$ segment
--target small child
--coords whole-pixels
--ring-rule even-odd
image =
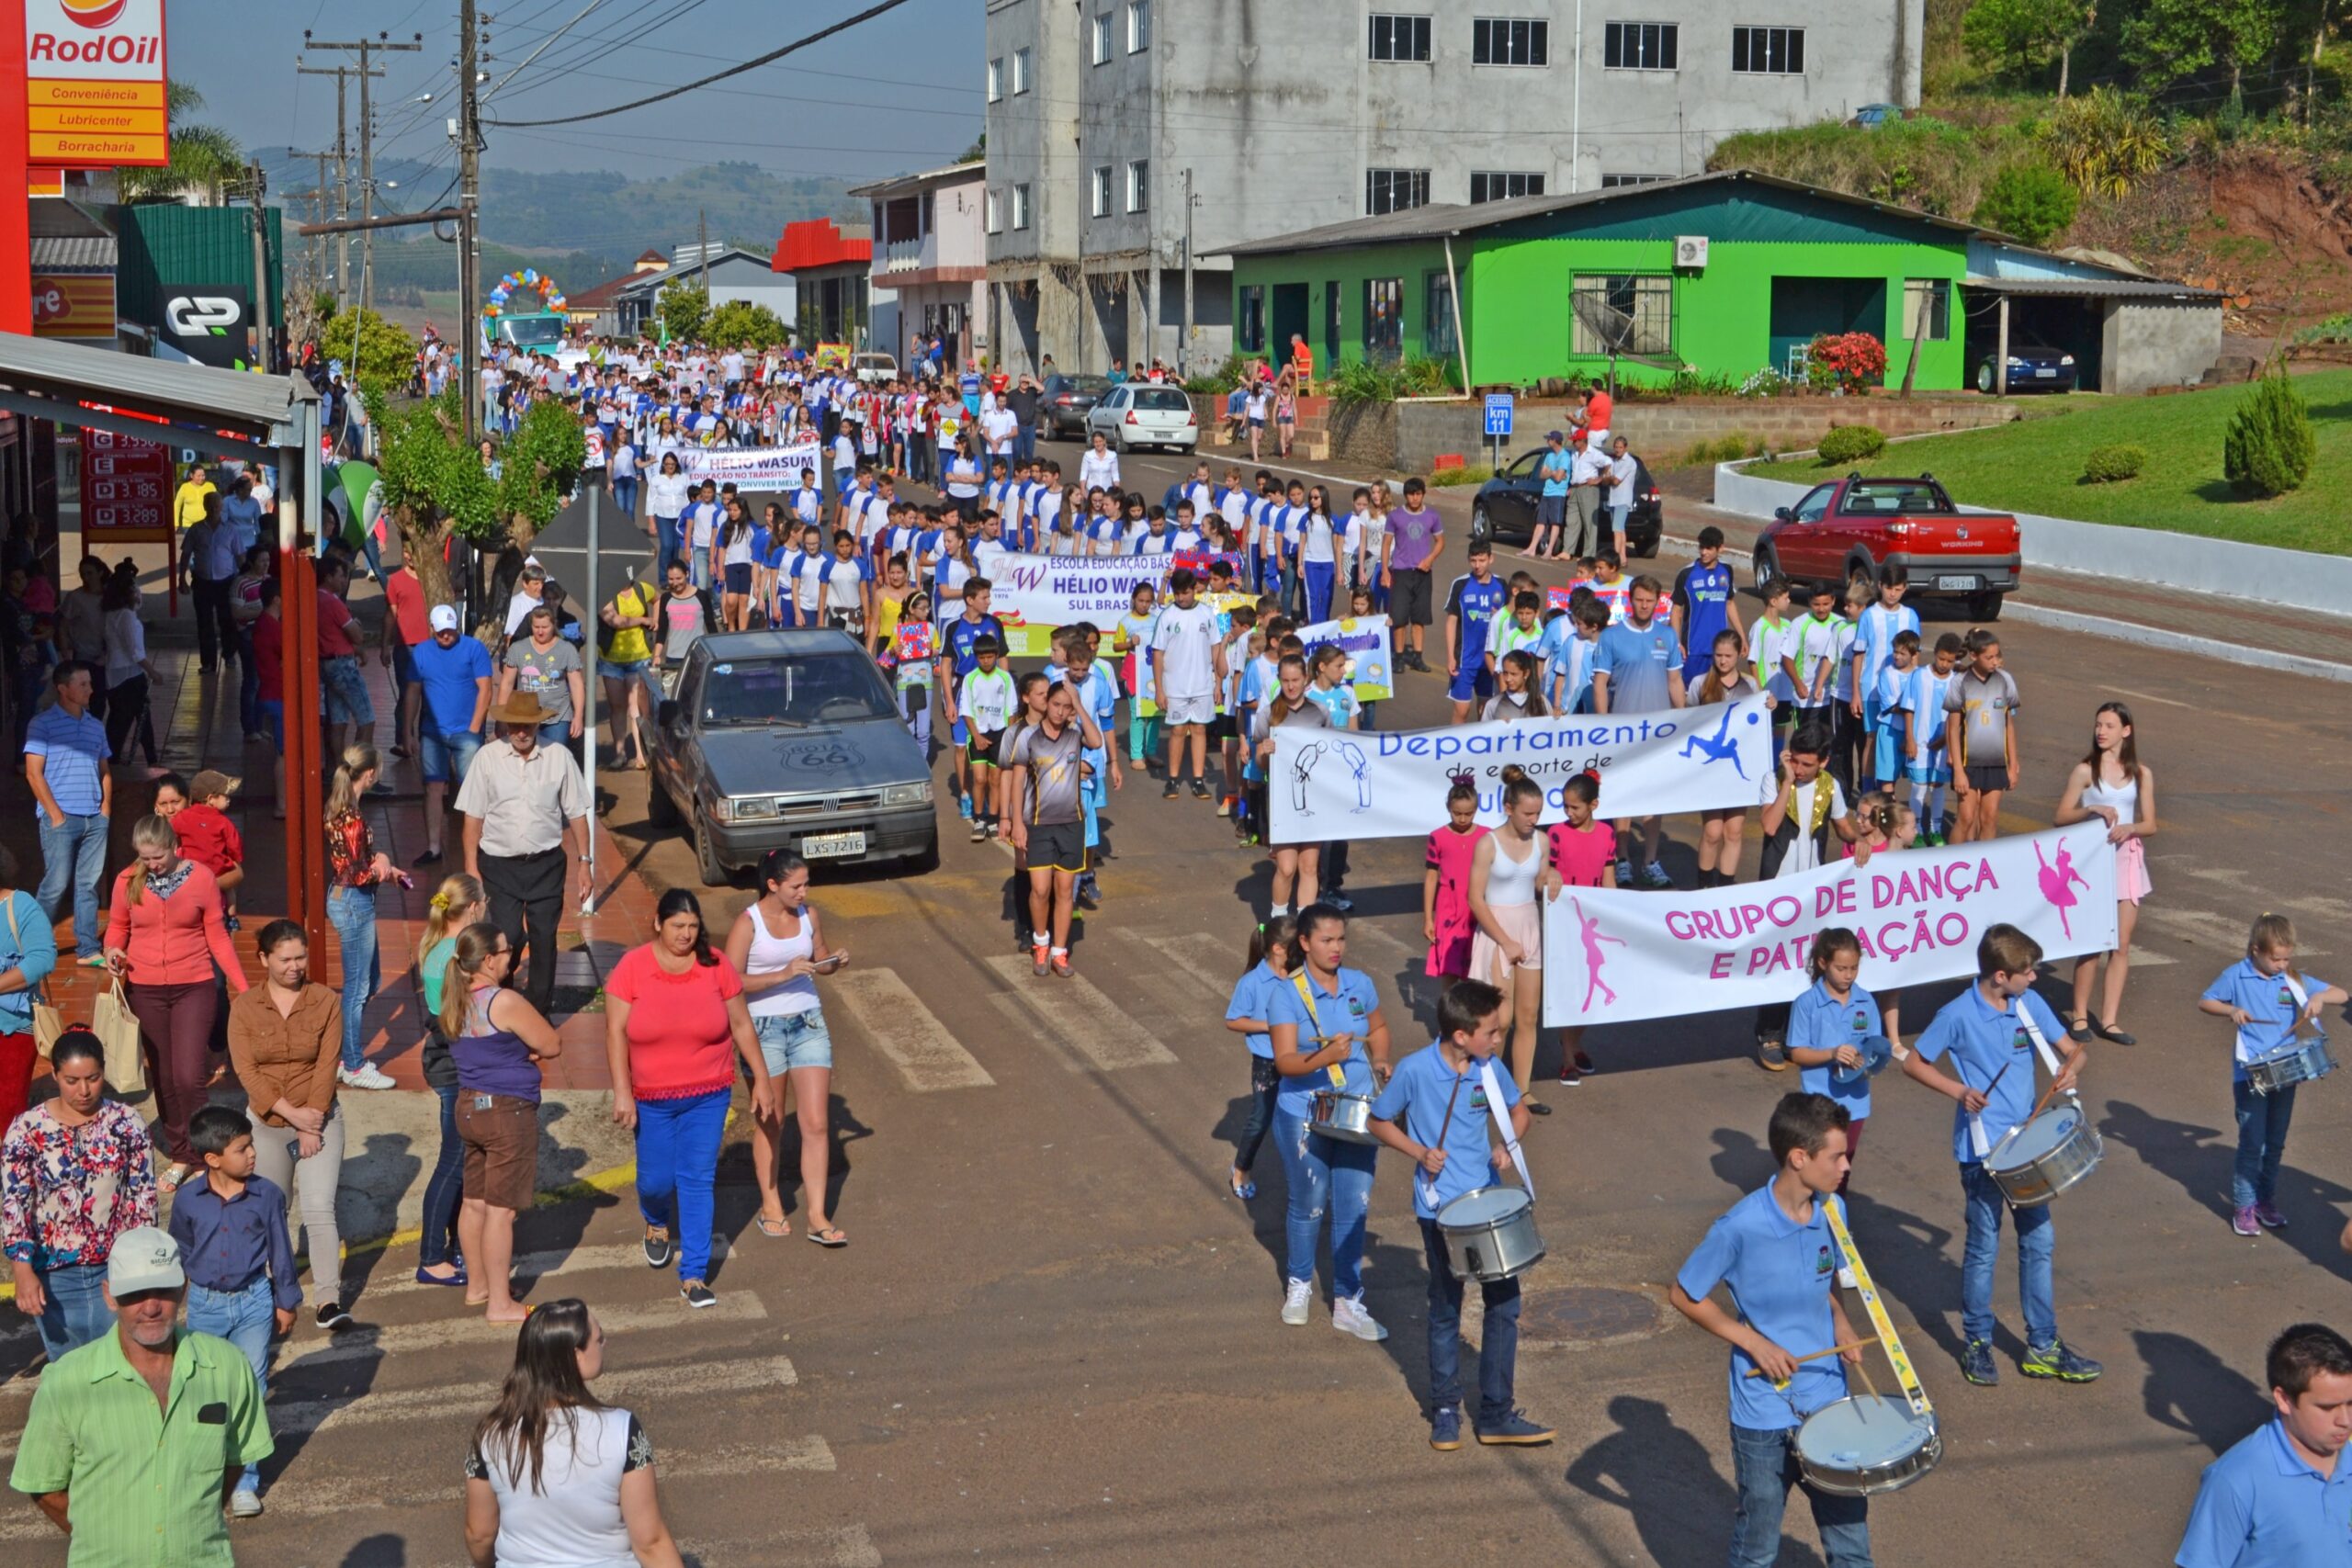
[[[1226,613],[1227,628],[1222,645],[1223,673],[1217,694],[1217,712],[1211,724],[1211,738],[1218,746],[1223,784],[1218,806],[1219,816],[1231,817],[1239,807],[1243,724],[1240,694],[1252,633],[1259,616],[1254,605],[1238,604]]]
[[[1148,669],[1152,631],[1155,621],[1156,591],[1152,583],[1137,583],[1131,593],[1130,611],[1118,621],[1114,648],[1122,657],[1121,682],[1130,697],[1129,759],[1132,766],[1144,769],[1159,753],[1159,718],[1145,714]]]
[[[231,931],[237,931],[233,891],[244,879],[244,851],[240,831],[225,812],[241,781],[216,770],[207,769],[198,772],[188,783],[190,803],[171,819],[184,854],[212,872],[222,895],[225,922]]]
[[[1876,998],[1856,983],[1862,957],[1859,940],[1849,929],[1836,926],[1818,932],[1809,950],[1808,967],[1813,984],[1792,1003],[1786,1043],[1787,1059],[1801,1068],[1801,1089],[1830,1099],[1847,1111],[1849,1170],[1837,1184],[1839,1194],[1846,1192],[1852,1157],[1858,1157],[1862,1128],[1871,1111],[1871,1076],[1865,1069],[1864,1043],[1879,1031]]]
[[[973,811],[971,842],[983,842],[995,829],[999,815],[997,745],[1014,712],[1018,690],[1011,673],[1000,668],[1003,644],[993,635],[982,637],[975,645],[976,669],[966,675],[956,696],[958,712],[967,719]]]
[[[1951,761],[1947,750],[1948,728],[1944,720],[1946,696],[1963,645],[1956,633],[1941,633],[1934,648],[1931,665],[1914,669],[1903,708],[1905,751],[1913,810],[1921,829],[1911,847],[1940,847],[1947,842],[1943,812],[1943,789],[1951,781]]]
[[[1871,773],[1878,792],[1892,800],[1904,772],[1904,716],[1912,672],[1917,666],[1920,644],[1919,634],[1906,629],[1894,637],[1887,664],[1875,674],[1866,705],[1870,726]]]
[[[1448,823],[1428,835],[1422,901],[1424,939],[1428,946],[1424,973],[1439,978],[1464,978],[1468,975],[1473,941],[1477,930],[1468,900],[1472,862],[1478,841],[1490,830],[1476,822],[1479,795],[1473,774],[1455,774],[1446,799]]]
[[[1749,631],[1748,654],[1756,671],[1756,677],[1763,691],[1773,699],[1774,762],[1777,767],[1780,751],[1794,724],[1797,689],[1784,662],[1792,650],[1794,625],[1789,615],[1792,590],[1786,579],[1769,579],[1759,592],[1765,609]]]
[[[1542,594],[1533,589],[1515,591],[1511,604],[1511,617],[1497,628],[1493,636],[1492,648],[1498,660],[1517,649],[1535,650],[1542,643],[1544,630],[1539,620],[1543,605]]]
[[[917,588],[907,594],[894,635],[888,660],[894,665],[895,685],[899,708],[928,761],[931,755],[932,716],[931,710],[937,654],[936,630],[931,619],[931,598]]]
[[[1295,964],[1296,926],[1292,916],[1279,916],[1255,928],[1248,947],[1247,969],[1233,990],[1227,1016],[1227,1028],[1244,1036],[1250,1057],[1250,1106],[1229,1176],[1229,1188],[1237,1197],[1248,1201],[1258,1194],[1250,1172],[1273,1115],[1281,1081],[1274,1064],[1269,1019],[1272,990],[1286,986]]]
[[[1592,571],[1588,587],[1608,610],[1611,624],[1623,618],[1633,581],[1623,575],[1621,558],[1614,549],[1603,548],[1592,559]]]
[[[1553,712],[1565,715],[1590,711],[1593,668],[1599,639],[1611,620],[1608,607],[1589,593],[1574,601],[1568,613],[1547,628],[1549,683]]]
[[[1374,606],[1374,592],[1367,587],[1358,587],[1350,593],[1350,617],[1358,620],[1367,619],[1380,613]],[[1360,728],[1367,730],[1376,728],[1374,717],[1379,700],[1363,701],[1360,697]]]
[[[1830,728],[1828,715],[1831,682],[1838,660],[1838,618],[1835,612],[1837,592],[1827,584],[1815,584],[1808,597],[1808,614],[1793,622],[1782,643],[1778,667],[1787,676],[1793,694],[1792,725],[1799,728],[1817,722],[1826,732]]]
[[[1588,772],[1572,775],[1562,788],[1565,819],[1550,831],[1550,865],[1566,887],[1616,888],[1619,885],[1616,871],[1616,831],[1611,824],[1595,818],[1600,784],[1597,774]],[[1581,1048],[1585,1030],[1579,1025],[1562,1032],[1563,1058],[1559,1082],[1571,1088],[1597,1070],[1592,1058]]]
[[[2239,1134],[2233,1173],[2233,1228],[2239,1235],[2255,1236],[2264,1228],[2282,1228],[2289,1223],[2275,1202],[2277,1183],[2296,1094],[2293,1084],[2265,1094],[2253,1089],[2246,1070],[2249,1062],[2299,1046],[2302,1027],[2316,1024],[2324,1006],[2345,1004],[2347,992],[2323,980],[2299,974],[2292,964],[2298,939],[2291,920],[2283,915],[2266,913],[2252,922],[2245,958],[2225,970],[2200,996],[2199,1011],[2227,1019],[2236,1026],[2232,1089]]]
[[[1855,819],[1859,834],[1857,844],[1840,844],[1842,858],[1854,859],[1858,846],[1866,847],[1871,856],[1907,846],[1916,829],[1916,818],[1907,807],[1889,795],[1873,795],[1855,807]],[[1873,993],[1880,1008],[1882,1034],[1893,1043],[1899,1057],[1903,1053],[1900,1030],[1900,990],[1885,990]]]
[[[301,1299],[282,1190],[256,1173],[252,1122],[233,1107],[208,1103],[191,1114],[188,1139],[204,1161],[205,1179],[178,1189],[166,1229],[179,1247],[187,1275],[187,1324],[188,1330],[225,1338],[245,1356],[261,1392],[266,1394],[271,1338],[291,1330]],[[228,1503],[231,1517],[246,1519],[262,1514],[260,1468],[247,1464],[239,1476]]]
[[[1498,663],[1498,692],[1487,701],[1480,715],[1482,721],[1513,721],[1547,716],[1549,711],[1540,693],[1540,668],[1536,656],[1530,649],[1521,647],[1501,655]]]
[[[1956,843],[1996,838],[2001,795],[2018,786],[2019,772],[2016,720],[2021,699],[2014,678],[2003,668],[2001,643],[1996,632],[1981,627],[1968,633],[1969,668],[1947,686],[1944,708],[1948,728],[1948,749],[1957,802]]]
[[[1453,1272],[1437,1217],[1447,1202],[1478,1189],[1500,1185],[1488,1122],[1507,1114],[1512,1144],[1524,1137],[1530,1115],[1510,1074],[1490,1066],[1502,1040],[1505,1001],[1501,991],[1481,981],[1461,980],[1448,985],[1438,1009],[1439,1039],[1401,1060],[1373,1106],[1374,1136],[1416,1163],[1415,1211],[1424,1244],[1429,1292],[1427,1335],[1432,1403],[1430,1445],[1442,1452],[1461,1446],[1460,1315],[1465,1284]],[[1482,1446],[1550,1443],[1554,1431],[1528,1419],[1514,1406],[1515,1356],[1521,1287],[1517,1278],[1482,1281],[1483,1318],[1477,1382],[1481,1400],[1474,1430]],[[1502,1102],[1489,1110],[1481,1107],[1479,1089],[1490,1081]]]

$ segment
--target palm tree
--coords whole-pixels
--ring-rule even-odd
[[[231,133],[212,126],[183,123],[185,116],[203,107],[201,93],[181,81],[169,81],[166,86],[167,117],[170,124],[169,164],[159,168],[123,168],[117,177],[121,198],[126,202],[177,200],[194,193],[209,205],[220,205],[225,186],[243,176],[245,160],[243,147]]]

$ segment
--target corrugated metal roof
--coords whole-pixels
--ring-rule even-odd
[[[316,399],[316,393],[300,377],[259,375],[152,359],[60,341],[0,333],[0,385],[32,396],[99,403],[198,423],[212,428],[238,427],[265,434],[277,445],[292,444],[288,412],[300,401]]]
[[[845,194],[852,197],[872,198],[910,194],[955,182],[959,178],[969,180],[985,180],[986,162],[977,159],[970,162],[894,177],[851,188]]]
[[[1989,292],[2040,297],[2170,299],[2219,302],[2226,297],[2222,292],[2186,284],[2121,278],[2001,278],[1970,276],[1962,280],[1964,287]]]
[[[117,265],[117,242],[110,236],[48,236],[36,234],[30,240],[31,268],[36,272],[112,272]]]
[[[1650,199],[1662,194],[1715,186],[1734,188],[1744,184],[1785,191],[1905,219],[1970,237],[1988,232],[1978,226],[1747,170],[1732,170],[1574,194],[1521,197],[1480,204],[1433,204],[1398,212],[1350,220],[1203,254],[1240,256],[1329,248],[1351,248],[1396,242],[1453,237],[1523,220],[1614,202]]]

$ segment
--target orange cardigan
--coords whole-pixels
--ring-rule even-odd
[[[249,985],[223,922],[217,879],[206,867],[190,860],[187,883],[167,899],[145,893],[134,908],[128,888],[135,865],[120,871],[114,883],[106,947],[125,949],[130,956],[128,980],[140,985],[177,985],[210,982],[215,962],[227,977],[232,992],[241,994]]]

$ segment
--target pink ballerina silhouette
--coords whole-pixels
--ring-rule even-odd
[[[2039,883],[2045,900],[2059,911],[2064,933],[2071,940],[2070,911],[2078,901],[2072,888],[2079,885],[2087,892],[2090,884],[2073,864],[2070,847],[2063,841],[2059,843],[2054,864],[2044,858],[2041,845],[2038,840],[2034,846],[2039,866]]]
[[[1612,1004],[1618,999],[1617,994],[1601,980],[1601,972],[1606,961],[1599,944],[1605,942],[1622,946],[1628,945],[1623,940],[1605,935],[1600,931],[1598,919],[1585,915],[1579,900],[1572,898],[1588,966],[1588,989],[1580,1010],[1589,1012],[1596,991],[1605,994],[1607,1000]]]

